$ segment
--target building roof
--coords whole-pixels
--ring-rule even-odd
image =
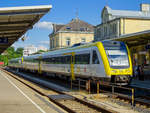
[[[39,6],[32,6],[16,7],[0,8],[0,53],[1,53],[14,43],[16,41],[30,29],[32,29],[33,25],[40,20],[40,18],[46,14],[52,7],[51,5],[43,5]]]
[[[138,11],[123,10],[114,10],[107,6],[105,6],[104,9],[106,9],[108,12],[108,14],[117,18],[122,18],[120,17],[125,18],[139,18],[146,19],[150,19],[150,12]]]
[[[53,32],[52,34],[56,32],[71,32],[75,31],[86,32],[94,32],[94,26],[90,24],[88,24],[88,23],[81,20],[77,18],[76,19],[72,19],[70,23],[69,21],[69,23],[65,25],[62,25],[58,24],[60,25],[54,24],[53,27],[54,27]]]
[[[61,28],[66,25],[60,24],[53,24],[53,32],[56,32],[60,30],[60,28]]]

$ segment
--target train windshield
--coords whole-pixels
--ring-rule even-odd
[[[128,68],[129,66],[129,62],[127,50],[125,44],[122,42],[118,42],[114,41],[110,42],[112,41],[108,42],[103,42],[104,47],[109,61],[110,66],[113,68]]]

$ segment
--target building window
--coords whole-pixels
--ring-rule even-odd
[[[107,27],[104,27],[104,36],[107,36]]]
[[[53,48],[53,39],[51,39],[51,48]]]
[[[66,41],[66,45],[69,46],[70,46],[70,38],[67,38]]]
[[[85,31],[89,31],[89,29],[87,28],[85,28]]]
[[[87,39],[83,38],[82,37],[81,42],[85,43],[83,42],[86,42],[86,40]]]
[[[52,39],[50,39],[50,50],[52,47]]]
[[[116,28],[117,24],[113,24],[113,29],[112,29],[114,34],[115,32],[116,34],[116,30],[117,26]]]
[[[80,31],[85,31],[85,28],[80,28]]]
[[[56,41],[56,47],[59,47],[59,38],[57,36]]]
[[[110,24],[110,35],[114,34],[113,33],[113,26],[114,25]]]
[[[53,49],[55,47],[54,40],[53,38]]]
[[[100,38],[101,36],[101,29],[99,28],[97,32],[98,37]]]
[[[67,30],[70,30],[72,28],[70,27],[66,27]]]

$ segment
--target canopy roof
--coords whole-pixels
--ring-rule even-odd
[[[145,45],[150,42],[150,30],[145,30],[147,31],[138,32],[130,34],[127,34],[115,39],[112,40],[115,40],[122,41],[126,42],[129,47],[137,46],[141,45]]]
[[[0,54],[10,46],[16,41],[24,34],[30,29],[32,29],[33,25],[40,20],[40,18],[46,14],[52,7],[51,5],[43,5],[39,6],[32,6],[16,7],[0,8]]]

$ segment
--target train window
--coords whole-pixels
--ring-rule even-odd
[[[40,61],[37,59],[33,59],[33,63],[38,63]]]
[[[42,59],[43,64],[49,64],[51,62],[51,58],[46,58]]]
[[[65,62],[66,64],[70,64],[71,62],[71,56],[66,56],[65,58]]]
[[[57,64],[62,64],[61,57],[57,57]]]
[[[61,63],[64,64],[65,64],[66,60],[65,62],[65,56],[62,56],[61,59]]]
[[[55,60],[55,64],[59,64],[59,57],[55,57],[54,60]]]
[[[49,63],[55,64],[56,61],[54,56],[52,59],[51,57],[51,62]]]
[[[75,55],[75,64],[80,64],[80,55]]]
[[[97,53],[94,49],[93,51],[93,55],[92,60],[92,64],[99,64],[99,61]]]
[[[89,54],[85,54],[75,55],[75,64],[89,64],[90,62],[90,54],[88,53]]]
[[[58,57],[46,58],[42,59],[43,63],[46,64],[70,64],[71,62],[71,56],[60,56],[62,57]]]

